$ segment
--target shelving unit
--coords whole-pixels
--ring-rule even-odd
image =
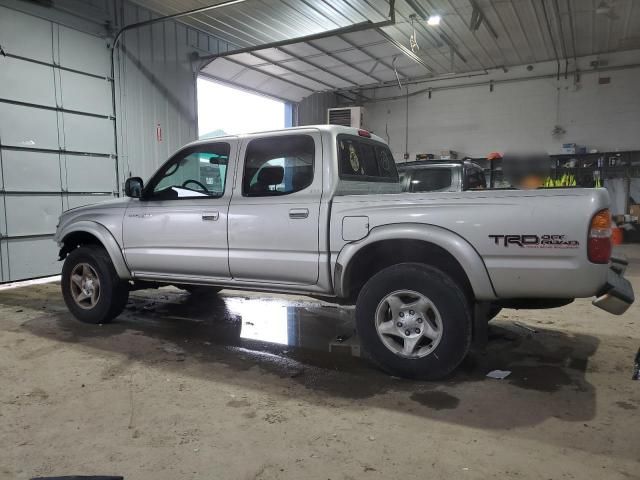
[[[594,172],[599,171],[601,180],[615,178],[640,178],[640,150],[619,152],[607,152],[576,154],[564,154],[550,155],[550,177],[556,179],[565,174],[572,174],[576,180],[576,187],[595,187],[595,181]],[[483,168],[489,184],[493,188],[507,188],[512,186],[503,179],[502,169],[502,160],[496,160],[490,161],[484,158],[477,158],[472,160]]]

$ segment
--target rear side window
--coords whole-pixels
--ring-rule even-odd
[[[415,169],[411,177],[409,188],[409,192],[427,192],[447,190],[451,187],[452,179],[452,170],[449,168],[428,168],[426,169]]]
[[[398,175],[393,157],[388,147],[378,142],[351,135],[338,135],[338,154],[339,172],[340,178],[347,180],[393,182],[398,182]]]
[[[248,145],[246,152],[243,176],[242,190],[244,196],[273,196],[290,194],[307,188],[313,181],[313,174],[315,147],[315,143],[312,137],[308,135],[286,135],[252,140]]]

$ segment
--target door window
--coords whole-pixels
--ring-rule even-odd
[[[251,140],[247,147],[244,166],[242,189],[243,196],[273,196],[290,194],[304,189],[311,185],[313,178],[315,143],[312,137],[307,135],[287,135]]]
[[[152,180],[147,190],[153,199],[165,200],[208,197],[219,198],[224,194],[230,148],[229,143],[216,143],[191,148],[181,152],[161,169]]]

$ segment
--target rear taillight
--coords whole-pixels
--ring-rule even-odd
[[[605,264],[609,262],[612,253],[611,228],[611,215],[609,209],[603,209],[596,213],[593,217],[591,221],[588,238],[588,258],[592,263]]]

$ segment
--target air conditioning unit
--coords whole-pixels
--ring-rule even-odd
[[[364,107],[345,107],[343,108],[329,108],[327,112],[328,116],[328,120],[327,123],[331,125],[339,125],[357,128],[365,128],[364,119]]]

